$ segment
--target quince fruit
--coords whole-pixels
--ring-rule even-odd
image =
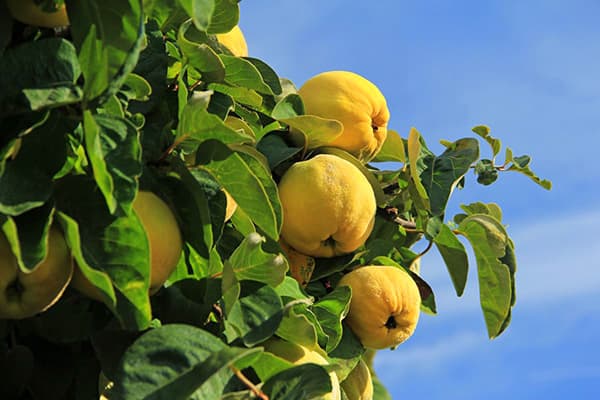
[[[284,174],[278,186],[280,199],[283,210],[283,221],[281,236],[285,242],[301,253],[315,257],[332,257],[352,252],[365,243],[373,228],[375,219],[376,203],[374,192],[366,177],[352,163],[334,155],[320,154],[308,160],[294,163]]]
[[[177,265],[183,248],[183,242],[181,234],[176,218],[167,204],[154,193],[147,191],[139,191],[133,203],[133,209],[139,218],[146,232],[150,250],[150,294],[156,293],[168,278]],[[72,283],[73,287],[89,297],[102,302],[104,296],[76,267]]]
[[[0,319],[21,319],[30,317],[47,309],[58,301],[71,279],[73,271],[73,264],[69,250],[62,234],[57,228],[51,227],[48,235],[47,252],[46,257],[30,272],[26,273],[21,270],[5,236],[0,233]]]
[[[289,245],[280,239],[279,243],[287,259],[288,259],[290,274],[302,287],[306,287],[309,282],[315,267],[315,259],[312,257],[297,251]]]
[[[373,400],[373,385],[370,371],[365,361],[361,360],[341,384],[343,390],[349,400]]]
[[[272,338],[262,344],[266,351],[286,360],[296,365],[311,363],[324,366],[328,365],[327,359],[320,353],[316,350],[312,350],[306,347],[293,343],[288,342],[281,339]],[[330,372],[331,383],[333,388],[332,392],[321,398],[324,400],[341,400],[341,391],[338,377],[335,372]]]
[[[421,301],[418,287],[408,273],[398,267],[390,266],[365,266],[357,269],[343,276],[339,282],[338,286],[350,286],[352,290],[352,297],[349,311],[346,318],[346,322],[365,347],[374,349],[393,348],[405,341],[413,334],[419,318]]]
[[[337,120],[343,124],[343,132],[328,145],[346,150],[361,160],[366,162],[372,159],[380,150],[387,136],[387,126],[390,116],[385,97],[374,83],[355,73],[346,71],[329,71],[317,75],[311,78],[302,85],[298,92],[303,101],[306,114]]]
[[[13,18],[23,23],[30,25],[42,27],[52,28],[69,25],[69,21],[66,10],[64,5],[53,12],[47,12],[40,7],[34,0],[6,0],[6,4]]]
[[[229,221],[235,212],[237,208],[237,204],[233,198],[227,191],[223,189],[224,194],[225,193],[227,201],[226,206],[225,218],[224,220],[225,222]]]
[[[217,39],[219,43],[227,48],[234,56],[241,57],[248,57],[248,49],[246,41],[243,33],[237,24],[233,29],[226,33],[216,35]]]

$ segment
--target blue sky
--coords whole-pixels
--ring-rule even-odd
[[[392,116],[389,126],[405,137],[411,126],[418,128],[434,152],[443,151],[438,139],[455,139],[470,135],[471,127],[484,123],[517,154],[531,154],[535,173],[552,180],[555,187],[549,193],[518,174],[501,174],[500,182],[489,187],[478,186],[470,175],[465,190],[454,192],[449,211],[451,215],[461,203],[476,201],[497,201],[503,209],[508,228],[518,247],[517,301],[510,328],[498,339],[488,341],[479,305],[474,261],[465,295],[457,299],[440,257],[434,251],[422,261],[422,274],[436,292],[439,316],[423,315],[414,336],[395,351],[382,351],[377,355],[375,367],[394,398],[457,399],[571,399],[594,398],[600,395],[600,302],[600,238],[600,170],[596,161],[600,142],[600,3],[596,0],[514,0],[496,1],[452,0],[353,2],[337,0],[272,1],[248,0],[241,3],[241,24],[252,56],[265,60],[280,74],[300,85],[316,73],[335,69],[354,70],[377,84],[386,97]]]

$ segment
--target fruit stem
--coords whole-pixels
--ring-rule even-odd
[[[233,371],[236,376],[251,390],[253,394],[263,400],[269,400],[269,397],[264,393],[255,385],[238,369],[233,366],[228,367]]]

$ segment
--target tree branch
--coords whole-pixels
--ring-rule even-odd
[[[237,377],[239,379],[251,390],[254,395],[263,400],[269,400],[269,397],[263,392],[253,383],[238,369],[233,366],[229,366],[229,367],[234,373]]]

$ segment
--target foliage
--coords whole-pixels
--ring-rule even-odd
[[[316,398],[331,389],[328,369],[315,365],[294,366],[264,351],[260,344],[274,335],[324,352],[342,381],[366,351],[344,323],[351,292],[335,286],[343,271],[359,265],[388,263],[410,270],[420,289],[424,311],[436,312],[433,292],[414,267],[421,256],[410,249],[421,239],[439,251],[459,297],[467,282],[469,258],[464,244],[471,244],[477,266],[481,306],[490,339],[506,330],[515,300],[515,251],[497,203],[463,205],[464,214],[446,216],[446,207],[454,189],[464,187],[473,170],[478,184],[491,185],[503,171],[521,172],[548,190],[551,184],[530,171],[530,156],[514,156],[508,147],[503,165],[494,163],[502,145],[484,125],[472,130],[492,148],[492,158],[480,159],[479,139],[467,136],[445,144],[442,154],[433,153],[415,128],[404,139],[392,130],[374,162],[365,166],[343,150],[318,147],[340,133],[340,122],[303,114],[305,109],[293,86],[260,59],[235,57],[217,41],[215,34],[229,31],[239,20],[239,2],[224,0],[65,0],[71,26],[58,29],[35,28],[12,20],[0,1],[0,225],[17,258],[20,270],[27,272],[43,254],[50,224],[60,225],[76,264],[103,294],[99,303],[70,288],[48,312],[23,320],[0,320],[0,365],[15,365],[6,397],[22,394],[34,398],[97,398],[97,378],[100,370],[114,383],[113,398],[245,399],[267,394],[270,399]],[[286,274],[289,265],[278,243],[283,218],[276,183],[291,164],[321,152],[338,155],[358,165],[376,191],[378,206],[375,228],[366,244],[351,255],[316,261],[315,275],[305,289]],[[150,270],[146,237],[131,205],[139,190],[155,191],[175,212],[186,245],[176,270],[156,296],[147,295]],[[222,187],[233,197],[239,206],[231,221],[223,223],[226,199]],[[375,393],[385,399],[385,389],[375,378]]]

